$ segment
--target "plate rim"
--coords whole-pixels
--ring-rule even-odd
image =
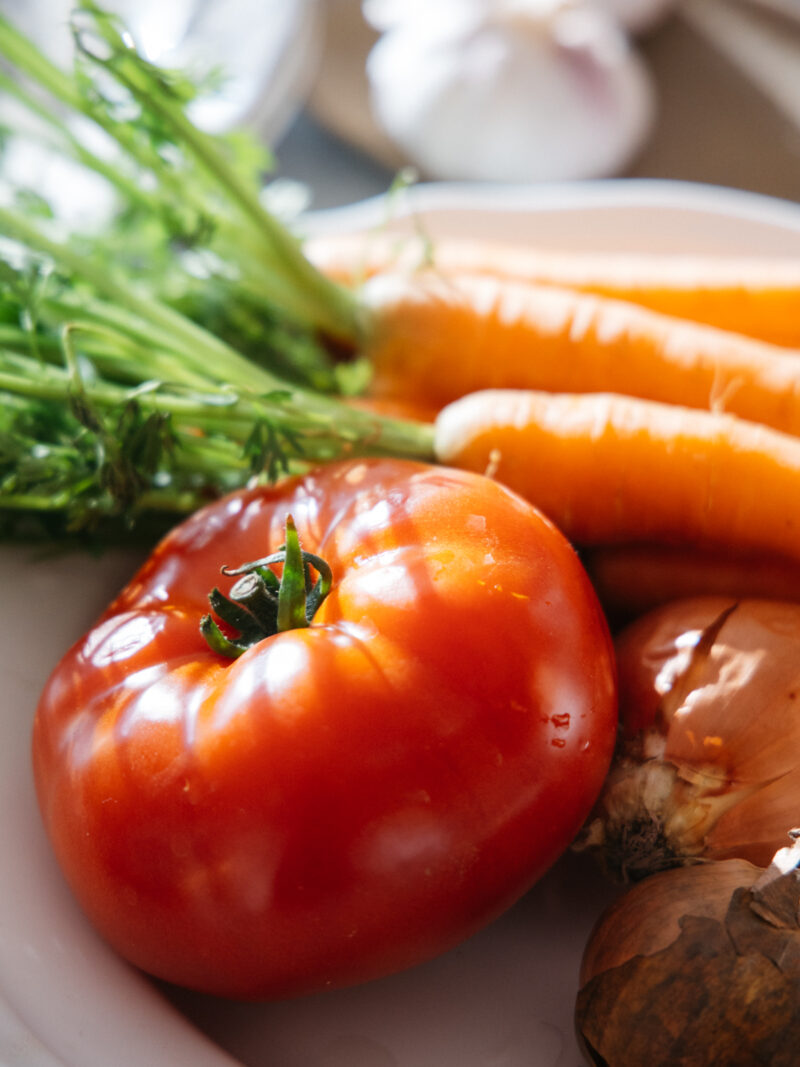
[[[307,212],[300,221],[301,232],[315,235],[342,229],[362,230],[385,224],[388,219],[402,218],[414,213],[425,213],[446,210],[475,210],[499,214],[555,212],[575,210],[629,209],[677,210],[763,224],[800,233],[800,203],[748,190],[683,180],[639,178],[589,180],[570,183],[513,184],[468,182],[415,182],[399,190],[392,190],[352,203]]]

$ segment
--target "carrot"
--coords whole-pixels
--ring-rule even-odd
[[[595,253],[541,249],[485,241],[442,238],[430,241],[416,235],[381,234],[327,235],[308,242],[307,252],[321,269],[343,283],[356,284],[375,274],[398,271],[412,274],[431,265],[444,276],[456,273],[474,273],[570,288],[635,303],[659,312],[751,336],[778,345],[800,348],[800,258],[734,257],[667,254]]]
[[[702,409],[722,410],[800,436],[800,357],[790,351],[720,330],[671,318],[620,301],[482,276],[461,275],[445,280],[432,275],[414,279],[386,276],[375,278],[363,291],[374,318],[366,351],[374,365],[373,395],[422,400],[438,407],[472,391],[487,388],[527,388],[557,392],[612,392]]]
[[[800,561],[800,440],[734,417],[606,394],[582,395],[547,394],[528,391],[487,391],[467,396],[442,410],[435,423],[435,450],[441,463],[492,474],[540,508],[575,544],[587,545],[651,542],[742,552],[774,553]]]
[[[800,563],[777,556],[751,553],[735,554],[658,544],[623,544],[595,547],[581,552],[582,559],[606,612],[617,621],[627,620],[674,599],[703,595],[722,595],[737,598],[779,599],[800,602]]]

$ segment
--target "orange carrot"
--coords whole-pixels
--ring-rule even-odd
[[[487,388],[526,388],[556,392],[612,392],[702,409],[722,410],[800,436],[800,354],[730,333],[661,315],[628,303],[562,290],[473,275],[442,279],[431,275],[414,279],[386,276],[376,277],[363,291],[373,315],[373,326],[366,350],[374,365],[373,395],[420,400],[440,406],[472,391]]]
[[[629,619],[675,599],[705,595],[722,595],[737,598],[779,599],[800,602],[800,563],[773,555],[755,554],[735,554],[658,544],[624,544],[595,547],[581,552],[583,561],[606,612],[617,621]]]
[[[435,424],[435,450],[441,463],[490,473],[538,506],[575,544],[592,545],[641,541],[744,552],[775,553],[800,561],[800,440],[733,417],[612,395],[570,395],[517,391],[487,391],[468,396],[444,408]]]
[[[427,240],[418,234],[325,235],[309,242],[306,251],[322,270],[343,283],[356,284],[376,274],[390,272],[413,273],[432,265],[439,274],[476,273],[573,289],[640,304],[655,311],[737,332],[780,345],[800,348],[800,257],[784,258],[664,254],[602,253],[548,250],[485,241],[442,238]]]

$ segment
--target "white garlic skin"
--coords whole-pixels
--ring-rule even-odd
[[[647,72],[617,25],[599,9],[581,3],[552,0],[441,0],[424,11],[414,2],[392,22],[390,0],[383,25],[389,25],[368,56],[367,70],[375,118],[403,153],[428,177],[439,179],[520,182],[598,178],[619,173],[641,146],[653,119],[653,93]]]

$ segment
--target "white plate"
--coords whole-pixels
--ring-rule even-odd
[[[489,928],[445,956],[400,975],[349,990],[281,1004],[244,1005],[161,989],[120,962],[89,929],[62,882],[39,824],[29,767],[29,731],[37,694],[54,662],[131,573],[137,558],[131,553],[37,561],[30,550],[4,548],[0,554],[5,624],[0,659],[4,696],[0,728],[0,998],[0,1062],[22,1067],[229,1067],[236,1062],[259,1067],[577,1067],[581,1060],[571,1029],[579,957],[593,921],[613,893],[589,864],[568,856],[510,912]],[[617,182],[556,188],[519,189],[436,186],[417,188],[399,207],[421,213],[431,234],[469,232],[566,248],[695,251],[783,256],[800,255],[800,207],[731,191],[665,183]],[[372,201],[317,217],[316,229],[366,228],[386,218],[386,203]]]

